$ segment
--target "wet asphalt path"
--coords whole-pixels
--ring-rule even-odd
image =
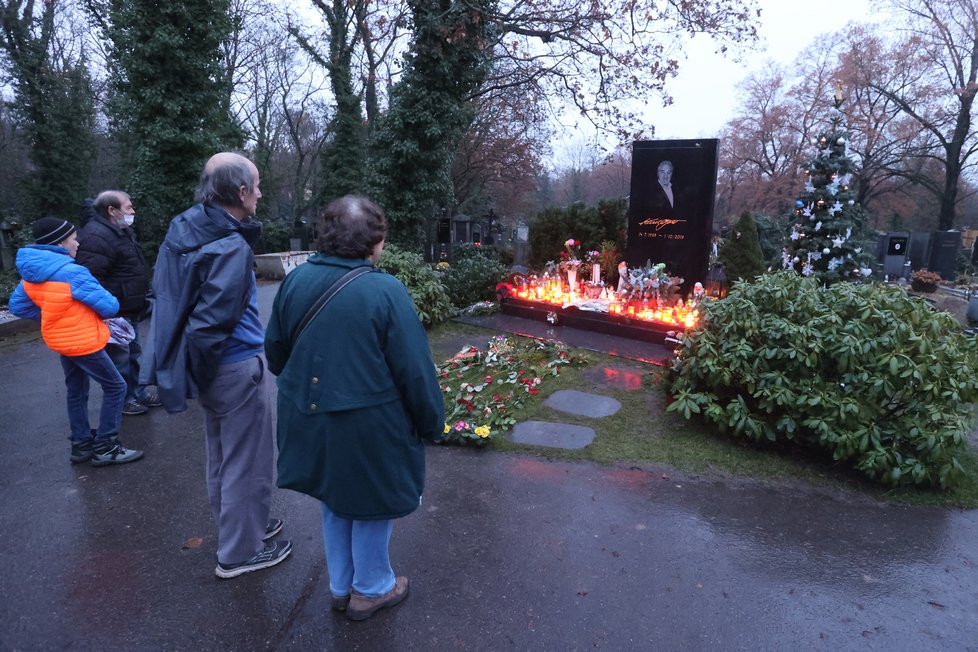
[[[277,489],[273,505],[295,547],[293,557],[274,569],[223,581],[213,577],[215,541],[203,479],[202,416],[196,406],[177,416],[155,410],[143,417],[124,417],[123,441],[147,452],[145,461],[104,470],[69,464],[61,366],[35,335],[0,341],[0,534],[5,558],[0,567],[0,650],[978,650],[978,512],[896,506],[827,491],[712,478],[683,477],[666,469],[652,471],[547,461],[538,457],[438,447],[428,450],[429,485],[421,509],[396,524],[391,550],[396,572],[412,578],[412,594],[403,605],[358,624],[330,612],[317,506],[311,499]],[[275,286],[261,288],[266,311]]]

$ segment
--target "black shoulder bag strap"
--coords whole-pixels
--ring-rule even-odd
[[[309,324],[321,311],[337,292],[354,280],[358,277],[376,270],[373,266],[361,266],[351,270],[332,284],[314,304],[309,309],[297,327],[292,342],[293,348],[300,337]]]

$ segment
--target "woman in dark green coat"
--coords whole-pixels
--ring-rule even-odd
[[[324,538],[333,609],[344,610],[351,619],[366,619],[378,609],[396,604],[408,594],[408,578],[395,576],[389,563],[388,546],[394,520],[417,509],[424,486],[425,460],[423,440],[438,441],[444,428],[444,405],[427,339],[407,289],[394,277],[373,268],[382,251],[387,229],[383,211],[373,202],[362,196],[346,196],[329,204],[323,214],[317,253],[287,276],[279,288],[266,333],[265,348],[270,370],[278,376],[278,486],[310,495],[322,502]],[[340,289],[296,339],[297,327],[324,291],[352,270],[366,267],[371,270]]]

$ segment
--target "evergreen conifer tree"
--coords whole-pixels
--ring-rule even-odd
[[[472,4],[448,0],[409,0],[414,32],[409,52],[405,56],[404,76],[391,92],[389,109],[370,139],[366,191],[384,206],[389,227],[388,239],[408,249],[421,249],[426,237],[426,223],[438,213],[439,209],[452,203],[451,164],[459,142],[471,124],[476,109],[470,99],[484,81],[489,70],[493,33],[485,18],[493,12],[494,0],[479,0]]]
[[[36,5],[32,2],[0,3],[0,55],[5,55],[8,64],[9,80],[14,96],[9,105],[17,119],[28,144],[32,167],[25,176],[25,201],[21,207],[27,215],[55,215],[67,218],[75,216],[85,196],[94,156],[95,106],[91,80],[84,55],[74,60],[51,44],[58,41],[56,24],[60,7],[50,2]]]
[[[113,119],[113,135],[122,147],[124,163],[128,171],[124,182],[140,214],[138,225],[143,244],[152,251],[162,240],[171,218],[190,205],[203,163],[216,152],[241,146],[242,132],[230,115],[231,82],[221,64],[221,47],[232,31],[228,0],[191,0],[159,3],[153,0],[110,0],[105,3],[87,2],[90,10],[111,44],[109,65],[113,91],[107,104]]]
[[[756,224],[753,218],[749,212],[744,212],[733,227],[730,237],[724,242],[718,254],[718,261],[723,265],[728,279],[733,280],[743,279],[749,281],[764,273],[765,267]]]
[[[361,106],[361,96],[354,90],[352,64],[356,37],[351,34],[350,11],[352,6],[340,0],[333,0],[332,4],[326,3],[319,5],[329,30],[329,49],[325,56],[320,55],[308,41],[300,36],[300,44],[327,70],[336,105],[334,115],[328,127],[330,137],[321,151],[321,159],[319,200],[323,206],[333,199],[347,194],[363,192],[366,141],[368,136],[368,122],[363,120]],[[353,12],[361,12],[366,3],[358,2],[352,5]]]
[[[835,104],[832,114],[830,128],[815,140],[817,151],[804,170],[807,178],[803,194],[796,200],[793,226],[783,253],[783,265],[785,269],[793,269],[805,276],[815,276],[824,284],[845,280],[853,280],[869,275],[868,258],[859,245],[858,236],[863,224],[864,210],[856,203],[851,171],[855,165],[847,151],[848,135],[843,126],[844,115],[841,109],[841,90],[837,89]]]

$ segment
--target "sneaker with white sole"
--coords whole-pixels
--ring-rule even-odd
[[[232,578],[247,573],[275,566],[285,560],[291,552],[292,548],[291,540],[270,542],[264,549],[248,560],[237,564],[226,564],[218,563],[215,572],[216,576],[223,579]]]
[[[284,523],[281,519],[273,518],[268,521],[265,532],[262,539],[266,541],[269,539],[277,535],[283,529]]]
[[[93,442],[92,451],[91,464],[96,467],[134,462],[143,458],[143,451],[130,449],[125,448],[119,441],[117,437],[109,437],[101,440],[97,439]]]

